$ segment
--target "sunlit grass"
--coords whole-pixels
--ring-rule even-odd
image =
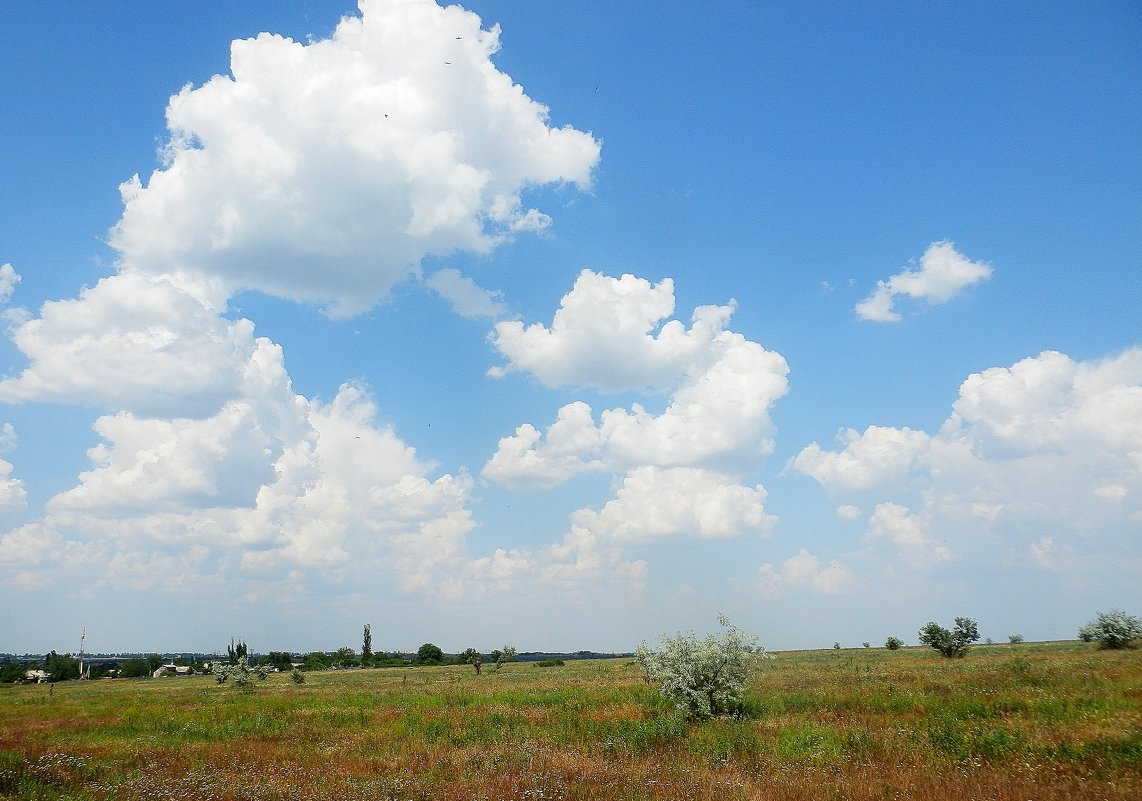
[[[279,673],[246,692],[202,678],[81,682],[0,688],[0,798],[17,799],[281,801],[319,799],[653,799],[986,798],[991,799],[1136,798],[1142,795],[1142,653],[1097,651],[1084,644],[977,646],[965,660],[945,660],[929,649],[786,652],[767,662],[748,693],[741,718],[693,726],[643,683],[638,668],[625,659],[573,663],[550,669],[518,662],[477,677],[469,667],[313,672],[301,686]]]

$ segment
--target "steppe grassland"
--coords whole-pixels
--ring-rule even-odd
[[[278,674],[245,692],[209,679],[118,680],[0,688],[0,798],[85,800],[169,799],[268,801],[419,799],[1017,799],[1142,798],[1142,651],[1103,652],[1081,643],[978,646],[964,660],[945,660],[929,649],[864,649],[782,653],[767,661],[748,693],[742,718],[691,725],[644,683],[637,666],[625,659],[579,662],[546,669],[519,662],[477,676],[470,667],[408,668],[310,673],[301,686]]]

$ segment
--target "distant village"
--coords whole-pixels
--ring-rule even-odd
[[[216,664],[230,662],[229,655],[194,653],[147,654],[143,653],[93,654],[58,654],[53,651],[47,654],[20,654],[0,653],[0,683],[54,683],[59,681],[143,678],[162,679],[211,674]],[[422,651],[377,653],[366,655],[348,648],[325,652],[284,652],[252,653],[247,657],[250,667],[260,667],[270,673],[298,670],[346,670],[383,667],[408,667],[471,663],[464,653],[451,654],[429,650],[427,659]],[[577,651],[568,653],[542,652],[523,652],[514,654],[511,661],[538,662],[557,659],[568,660],[611,658],[631,655],[590,651]],[[497,661],[497,651],[481,655],[489,664]]]

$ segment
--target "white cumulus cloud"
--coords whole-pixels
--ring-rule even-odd
[[[839,452],[824,451],[817,443],[812,443],[801,451],[791,462],[792,469],[813,477],[826,488],[845,491],[863,490],[907,475],[908,471],[927,451],[930,438],[926,433],[906,428],[900,429],[870,425],[862,434],[847,428],[837,436],[845,447]]]
[[[963,382],[946,421],[934,435],[905,428],[871,427],[862,434],[847,430],[840,438],[844,448],[829,452],[812,443],[791,460],[791,469],[814,477],[833,497],[876,501],[864,542],[871,547],[886,542],[916,564],[929,566],[979,546],[990,536],[1009,543],[1009,552],[1029,554],[1032,565],[1048,565],[1050,552],[1089,536],[1095,520],[1113,547],[1124,547],[1114,532],[1136,531],[1142,508],[1142,347],[1100,359],[1079,361],[1053,351],[973,374]]]
[[[360,16],[345,17],[329,39],[303,43],[269,33],[231,44],[231,75],[217,75],[199,88],[187,87],[171,99],[166,113],[170,136],[163,163],[145,182],[136,177],[121,186],[125,209],[109,240],[120,253],[120,269],[159,275],[191,275],[216,280],[223,295],[250,288],[289,299],[322,303],[334,315],[350,316],[372,307],[402,280],[417,275],[422,257],[462,251],[485,253],[511,234],[545,227],[548,216],[523,204],[524,190],[548,184],[589,186],[600,146],[589,133],[549,125],[547,108],[527,95],[490,61],[499,48],[499,28],[483,30],[478,16],[457,6],[441,7],[431,0],[360,0]]]
[[[763,597],[775,599],[781,596],[790,589],[808,589],[819,594],[834,595],[843,594],[853,591],[858,585],[856,578],[849,568],[837,560],[831,560],[828,566],[822,568],[819,558],[802,548],[799,552],[783,563],[780,569],[776,568],[770,563],[763,564],[758,570],[758,588]]]
[[[581,472],[632,469],[643,465],[704,467],[723,470],[754,464],[773,450],[771,406],[788,391],[788,366],[781,356],[723,327],[729,320],[729,307],[699,307],[691,329],[669,320],[655,336],[650,330],[674,309],[673,286],[668,280],[656,285],[629,275],[615,279],[585,271],[565,298],[550,329],[541,324],[499,323],[494,344],[510,356],[513,368],[533,371],[546,384],[618,389],[661,387],[669,402],[660,414],[651,413],[640,403],[603,410],[596,420],[591,406],[580,400],[564,406],[545,434],[531,424],[521,425],[512,436],[503,438],[483,474],[485,478],[513,487],[556,485]]]
[[[541,323],[526,325],[519,321],[503,321],[496,324],[491,343],[509,360],[507,365],[490,371],[496,377],[516,371],[527,371],[549,387],[569,386],[588,387],[611,393],[629,390],[667,390],[675,387],[689,374],[708,365],[713,355],[710,347],[723,334],[734,306],[702,306],[694,311],[690,329],[676,319],[663,323],[674,311],[674,286],[670,278],[656,284],[629,274],[616,278],[585,270],[580,273],[571,291],[565,295],[549,327]]]
[[[38,317],[17,322],[10,330],[11,339],[30,362],[20,375],[0,381],[0,402],[45,401],[96,405],[148,414],[197,415],[210,413],[240,389],[244,371],[258,346],[249,320],[228,321],[198,296],[171,281],[138,273],[123,273],[103,279],[81,293],[79,298],[44,303]]]
[[[957,251],[951,242],[941,241],[930,244],[920,259],[918,269],[906,269],[886,280],[879,281],[875,290],[854,308],[860,319],[877,322],[898,322],[902,316],[893,309],[896,299],[903,296],[925,301],[931,305],[947,302],[967,287],[991,277],[992,268],[984,263],[971,261]]]
[[[737,485],[725,476],[692,468],[663,468],[644,466],[628,472],[614,498],[599,511],[584,509],[573,514],[573,524],[588,530],[604,541],[626,543],[645,543],[664,537],[683,536],[698,539],[725,538],[748,532],[766,532],[776,519],[764,511],[765,489],[759,486],[751,488]]]

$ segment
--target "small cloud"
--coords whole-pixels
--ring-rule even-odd
[[[862,510],[857,506],[849,504],[845,504],[837,508],[836,513],[837,517],[849,521],[855,520],[861,516]]]
[[[1045,568],[1049,568],[1053,566],[1053,558],[1054,542],[1052,538],[1048,537],[1044,537],[1035,542],[1030,545],[1029,550],[1032,558],[1035,563],[1041,567]]]
[[[11,296],[16,286],[21,281],[21,277],[9,262],[0,266],[0,302],[6,302]]]
[[[833,559],[827,567],[822,568],[819,558],[802,548],[799,552],[784,562],[780,570],[775,569],[770,563],[763,564],[759,569],[758,589],[764,597],[774,599],[781,596],[787,588],[805,588],[820,594],[832,595],[845,594],[856,588],[857,580],[849,568]]]
[[[957,251],[952,243],[946,240],[930,244],[920,259],[919,270],[906,269],[886,280],[878,281],[876,289],[854,308],[859,319],[876,322],[898,322],[902,317],[893,308],[896,298],[903,296],[925,301],[930,305],[942,304],[954,297],[969,285],[985,280],[991,276],[992,268],[984,263],[971,261]]]
[[[870,543],[879,540],[888,541],[897,549],[900,554],[911,561],[914,566],[929,565],[952,559],[953,554],[947,546],[936,542],[928,536],[926,530],[928,521],[923,517],[912,515],[907,507],[893,503],[880,503],[874,509],[865,538]]]
[[[508,309],[502,301],[502,292],[486,290],[454,268],[445,268],[434,273],[425,280],[425,284],[449,303],[455,313],[467,319],[494,318],[501,317]]]
[[[1093,489],[1096,496],[1105,500],[1118,503],[1124,500],[1128,493],[1128,489],[1120,484],[1110,484]]]

